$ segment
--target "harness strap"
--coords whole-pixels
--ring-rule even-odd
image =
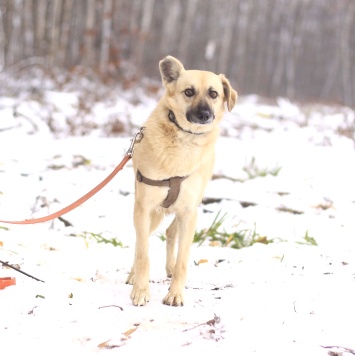
[[[136,178],[138,182],[140,182],[153,186],[164,186],[169,187],[168,195],[162,203],[162,207],[167,208],[168,208],[173,204],[175,203],[179,195],[181,183],[187,178],[190,176],[180,177],[172,177],[168,179],[162,180],[153,180],[143,176],[139,170],[137,170]]]

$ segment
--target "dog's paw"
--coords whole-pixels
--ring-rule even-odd
[[[184,304],[184,298],[182,293],[171,293],[169,290],[169,292],[165,297],[163,300],[163,304],[171,306],[183,306]]]
[[[145,287],[139,287],[135,285],[134,285],[130,296],[134,306],[142,306],[146,305],[149,301],[150,299],[150,295],[149,286]]]

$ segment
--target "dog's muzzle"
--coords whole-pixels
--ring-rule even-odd
[[[209,106],[205,105],[201,105],[196,108],[197,109],[192,109],[187,112],[186,115],[187,120],[192,123],[205,125],[206,124],[210,124],[214,121],[215,116],[213,112]]]

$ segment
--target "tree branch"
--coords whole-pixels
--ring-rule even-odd
[[[41,282],[45,283],[44,281],[33,276],[27,273],[22,271],[11,265],[6,262],[0,260],[0,263],[4,266],[11,268],[29,277]]]

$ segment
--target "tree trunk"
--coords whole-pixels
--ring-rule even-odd
[[[159,78],[158,61],[169,54],[179,57],[187,68],[196,68],[225,73],[242,94],[254,93],[272,97],[285,96],[299,100],[333,100],[355,107],[355,0],[349,0],[126,0],[0,0],[0,71],[32,58],[38,62],[38,57],[50,68],[56,66],[69,69],[73,66],[82,65],[97,69],[105,76],[115,73],[137,78],[143,75]]]

